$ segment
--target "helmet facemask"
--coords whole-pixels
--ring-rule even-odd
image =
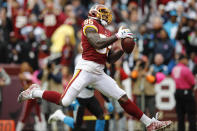
[[[112,15],[111,11],[107,8],[99,8],[98,13],[99,11],[98,16],[99,19],[100,17],[101,23],[102,24],[106,25],[111,23],[112,21]]]
[[[101,24],[105,26],[106,25],[110,24],[112,21],[112,14],[110,8],[109,10],[106,6],[99,4],[94,5],[90,10],[89,13],[89,17],[95,19],[100,20]]]

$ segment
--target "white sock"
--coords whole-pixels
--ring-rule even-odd
[[[146,125],[147,126],[149,126],[150,125],[152,121],[149,117],[144,114],[143,114],[141,118],[140,117],[140,121]]]
[[[32,93],[32,97],[35,98],[42,98],[42,96],[44,92],[43,90],[34,90]]]
[[[60,110],[61,112],[56,114],[58,115],[58,116],[61,121],[64,121],[64,118],[67,116]]]
[[[66,115],[61,115],[59,116],[60,120],[64,122],[64,117],[65,119]]]

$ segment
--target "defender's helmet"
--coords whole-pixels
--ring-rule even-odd
[[[88,13],[88,17],[91,18],[98,20],[103,20],[107,22],[107,24],[110,24],[112,21],[112,14],[111,10],[104,5],[100,4],[96,4],[94,5],[93,5],[91,9],[90,9]]]

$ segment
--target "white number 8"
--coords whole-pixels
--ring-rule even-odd
[[[174,79],[168,78],[164,79],[161,83],[155,85],[156,97],[155,96],[156,100],[156,107],[160,110],[172,110],[175,106],[176,103],[174,98],[175,88],[175,84],[173,80]],[[169,88],[167,89],[162,89],[163,86],[167,86]],[[167,101],[162,101],[163,98],[167,98],[169,100]]]

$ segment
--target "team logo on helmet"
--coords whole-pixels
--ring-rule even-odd
[[[91,18],[99,20],[103,20],[107,22],[109,25],[112,21],[112,14],[111,10],[104,5],[100,4],[94,4],[96,5],[92,5],[94,6],[89,10],[88,17]]]

